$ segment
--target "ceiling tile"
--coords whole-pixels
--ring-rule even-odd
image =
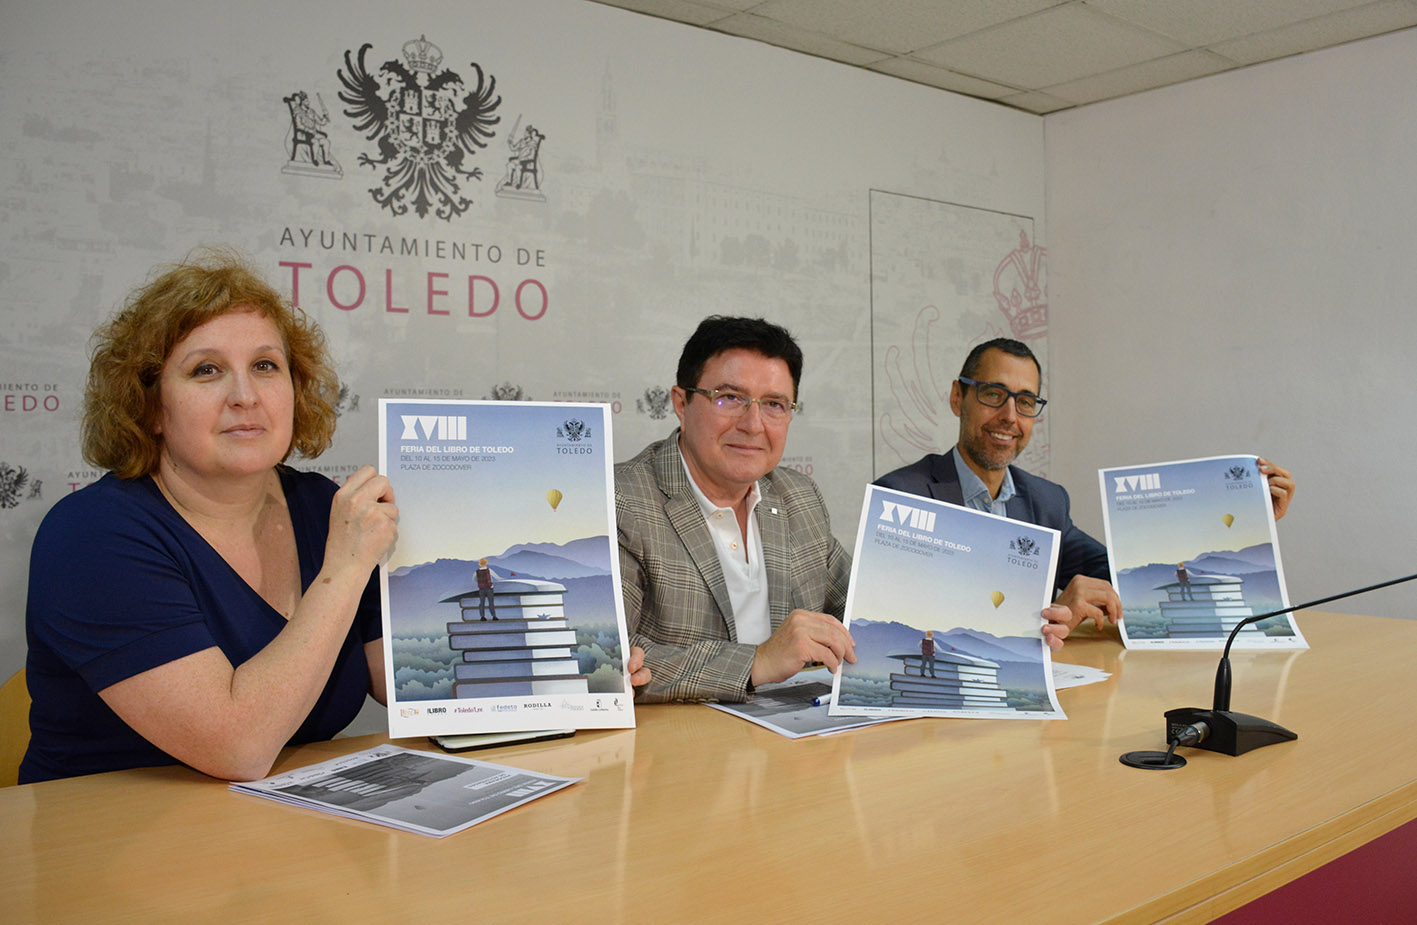
[[[1193,46],[1209,45],[1219,41],[1269,30],[1294,22],[1364,5],[1370,0],[1249,0],[1245,3],[1233,0],[1097,0],[1084,0],[1087,6]]]
[[[1000,98],[997,102],[1040,115],[1060,110],[1072,108],[1073,104],[1039,91],[1030,91],[1025,93]]]
[[[748,38],[859,66],[875,63],[888,57],[885,53],[849,44],[821,34],[793,27],[749,13],[740,13],[711,24],[713,29]]]
[[[1417,25],[1417,5],[1399,0],[1386,0],[1348,11],[1312,19],[1268,32],[1236,39],[1211,46],[1211,50],[1245,65],[1318,49]]]
[[[914,57],[969,75],[999,83],[1035,89],[1058,84],[1186,50],[1180,43],[1123,23],[1078,4],[1057,7],[914,53]]]
[[[752,9],[753,13],[799,27],[827,34],[850,43],[903,54],[1057,5],[1069,0],[936,0],[929,2],[913,0],[767,0]]]
[[[984,99],[995,99],[1019,93],[1018,89],[995,84],[949,71],[936,66],[902,57],[889,59],[870,65],[868,69],[915,82]]]
[[[1234,68],[1236,63],[1206,50],[1193,50],[1118,69],[1113,71],[1045,88],[1049,94],[1076,104],[1089,103],[1174,84]]]
[[[692,2],[692,0],[593,0],[599,3],[698,26],[707,25],[733,14],[734,11],[710,4]]]
[[[1417,25],[1417,0],[1010,0],[591,0],[600,3],[717,30],[963,94],[997,101],[1031,112],[1043,113],[1177,83],[1225,70],[1326,47]]]

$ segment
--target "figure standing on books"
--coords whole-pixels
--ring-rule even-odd
[[[1098,629],[1121,618],[1121,602],[1111,583],[1106,547],[1077,527],[1071,519],[1069,495],[1064,487],[1011,465],[1028,445],[1037,418],[1048,401],[1041,397],[1041,366],[1030,348],[1021,341],[1000,337],[973,347],[950,391],[950,409],[959,419],[958,444],[948,453],[930,455],[878,478],[875,484],[1055,529],[1061,532],[1055,603],[1070,611],[1065,623],[1069,629],[1090,618]],[[1293,497],[1295,482],[1289,471],[1260,458],[1258,469],[1268,477],[1275,520],[1283,517]]]
[[[927,669],[931,678],[935,678],[935,643],[933,637],[933,630],[928,630],[922,640],[920,645],[922,660],[922,669],[921,674],[924,678]]]
[[[1181,600],[1194,600],[1191,588],[1189,575],[1184,562],[1177,564],[1176,573],[1177,580],[1180,585]]]
[[[479,596],[479,613],[481,621],[486,621],[486,609],[490,607],[493,621],[498,620],[495,605],[493,576],[488,565],[488,559],[484,557],[479,560],[479,567],[476,572],[476,577]]]

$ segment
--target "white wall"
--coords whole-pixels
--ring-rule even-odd
[[[375,458],[379,396],[483,398],[505,383],[538,400],[592,400],[612,403],[616,458],[625,459],[673,426],[646,394],[671,384],[679,347],[701,317],[711,313],[764,314],[798,332],[807,357],[801,395],[809,410],[795,421],[784,462],[814,474],[835,514],[836,535],[851,543],[863,487],[871,477],[872,419],[872,314],[870,203],[873,189],[1010,217],[1037,235],[1044,205],[1042,120],[1036,116],[757,43],[578,0],[344,0],[301,4],[207,0],[52,0],[7,7],[0,30],[0,493],[0,677],[21,667],[28,550],[40,519],[59,496],[101,476],[79,457],[77,424],[89,331],[159,264],[174,261],[200,242],[227,242],[243,249],[284,288],[292,276],[280,263],[311,263],[301,282],[300,304],[324,326],[347,386],[334,447],[311,466],[338,479]],[[472,204],[454,220],[393,214],[372,201],[385,173],[358,162],[377,149],[341,111],[339,72],[365,42],[372,71],[424,34],[472,89],[474,60],[497,82],[501,121],[488,147],[467,157],[486,177],[456,180]],[[288,170],[286,96],[298,90],[325,101],[338,176]],[[514,125],[545,132],[543,201],[496,195]],[[500,246],[504,260],[385,253],[365,238]],[[345,312],[325,282],[341,266],[354,266],[369,284],[366,302]],[[469,317],[466,294],[470,274],[496,279],[502,306],[492,317]],[[513,310],[513,291],[529,276],[549,293],[545,314],[530,321]],[[977,246],[977,262],[952,269],[986,283],[1019,234],[1012,230],[1001,251]],[[301,230],[356,235],[358,249],[324,249]],[[20,492],[3,492],[3,474],[24,468],[29,480]],[[516,248],[545,254],[535,269],[514,264]],[[354,271],[342,271],[340,302],[353,302]],[[428,273],[450,294],[428,303]],[[989,313],[999,314],[988,288],[976,294]]]
[[[1045,117],[1047,204],[1051,264],[1053,465],[1055,475],[1074,491],[1075,515],[1086,529],[1102,530],[1095,471],[1097,467],[1252,451],[1291,467],[1299,483],[1294,506],[1279,528],[1290,601],[1297,603],[1414,571],[1412,461],[1417,455],[1417,405],[1412,376],[1417,337],[1411,270],[1417,245],[1417,107],[1417,29]],[[1417,617],[1416,582],[1330,605],[1328,609]]]

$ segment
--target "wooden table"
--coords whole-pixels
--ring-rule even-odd
[[[501,921],[880,921],[906,919],[1064,922],[1209,920],[1417,817],[1417,738],[1406,733],[1417,662],[1417,621],[1304,612],[1300,624],[1313,650],[1235,655],[1234,708],[1290,726],[1300,739],[1233,758],[1189,749],[1181,771],[1140,771],[1119,764],[1122,751],[1161,747],[1164,709],[1209,703],[1216,653],[1124,651],[1113,636],[1070,639],[1063,659],[1113,672],[1109,682],[1060,693],[1069,721],[914,720],[795,742],[701,705],[661,705],[639,709],[637,730],[580,733],[574,739],[478,752],[478,757],[586,781],[442,841],[244,797],[179,766],[114,773],[0,790],[0,914],[6,920],[363,921],[432,916]],[[370,735],[287,750],[275,770],[287,770],[384,741]]]

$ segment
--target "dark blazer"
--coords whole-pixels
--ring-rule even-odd
[[[1106,547],[1076,526],[1071,519],[1069,494],[1062,486],[1024,471],[1015,466],[1009,466],[1017,494],[1006,503],[1007,517],[1058,530],[1061,534],[1056,586],[1060,591],[1078,574],[1111,581]],[[890,472],[876,480],[874,484],[963,506],[963,495],[952,454],[928,454],[915,463]]]
[[[620,569],[626,619],[632,643],[643,648],[653,681],[637,695],[637,703],[676,700],[744,701],[756,646],[738,642],[731,603],[713,540],[684,468],[676,431],[665,440],[651,444],[632,459],[615,467],[615,490]],[[759,480],[761,499],[756,509],[768,579],[771,628],[775,631],[794,608],[843,616],[852,558],[831,533],[827,509],[814,481],[804,475],[780,466]]]

